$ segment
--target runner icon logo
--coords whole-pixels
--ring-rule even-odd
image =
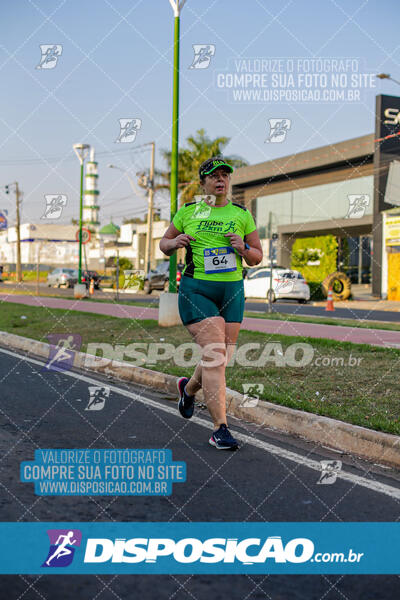
[[[205,219],[208,218],[211,212],[212,206],[215,206],[216,201],[216,197],[213,195],[196,195],[195,198],[196,206],[192,216],[193,220],[195,218]]]
[[[259,401],[259,395],[263,393],[264,385],[260,383],[242,383],[244,398],[239,407],[251,408],[257,406]]]
[[[265,141],[267,143],[278,143],[283,142],[286,138],[287,133],[291,127],[291,119],[283,118],[270,118],[269,121],[269,126],[270,130],[269,135]]]
[[[39,63],[36,67],[36,69],[52,69],[56,67],[58,60],[62,53],[63,45],[54,45],[52,44],[48,45],[40,45],[41,54],[41,58]]]
[[[90,396],[88,404],[85,410],[90,411],[88,410],[98,411],[103,409],[105,404],[106,399],[108,399],[110,394],[110,388],[108,387],[89,386],[89,390]]]
[[[342,469],[342,462],[338,460],[320,460],[321,467],[321,471],[322,470],[320,478],[317,482],[317,484],[331,484],[335,483],[337,476],[338,472]]]
[[[123,118],[119,120],[120,128],[120,132],[118,137],[115,141],[115,143],[130,143],[134,142],[136,138],[137,132],[141,127],[142,121],[138,118]]]
[[[76,529],[66,530],[68,529],[52,529],[47,531],[50,543],[48,554],[44,562],[41,566],[44,567],[66,567],[70,565],[74,557],[75,549],[81,545],[82,535],[81,531]]]
[[[193,47],[194,52],[194,56],[193,61],[189,68],[192,69],[204,69],[209,67],[212,56],[215,54],[215,45],[211,44],[194,44]]]
[[[50,370],[61,372],[71,369],[73,366],[75,355],[75,351],[79,351],[83,340],[79,334],[63,334],[48,334],[47,338],[50,344],[48,361],[44,368]]]
[[[139,291],[144,280],[145,274],[144,270],[137,269],[135,270],[124,270],[124,277],[123,290],[128,289],[135,292]]]
[[[67,196],[60,194],[46,194],[45,197],[46,205],[44,214],[41,217],[41,219],[57,219],[61,216],[63,208],[67,205]]]
[[[348,194],[349,205],[348,212],[344,218],[360,218],[364,216],[366,209],[370,203],[370,196],[367,194]]]

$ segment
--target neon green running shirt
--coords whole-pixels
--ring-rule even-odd
[[[195,238],[186,249],[186,264],[183,273],[195,279],[214,281],[236,281],[241,280],[243,267],[241,258],[231,246],[229,237],[224,237],[224,233],[234,233],[243,238],[256,229],[253,217],[247,209],[230,201],[227,205],[221,207],[209,205],[202,201],[200,202],[190,202],[181,207],[175,215],[172,222],[179,231]]]

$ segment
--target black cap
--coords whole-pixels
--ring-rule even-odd
[[[233,167],[226,162],[225,162],[224,158],[220,156],[216,156],[206,160],[200,165],[199,170],[199,175],[200,179],[201,179],[212,172],[216,169],[220,167],[225,167],[231,173],[234,171]]]

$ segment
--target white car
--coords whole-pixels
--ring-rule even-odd
[[[306,303],[310,298],[310,288],[300,272],[293,270],[281,268],[272,268],[272,291],[270,292],[270,279],[271,271],[269,267],[262,267],[249,272],[244,281],[244,288],[245,298],[260,298],[268,300],[270,295],[273,303],[278,299],[292,299],[296,300],[300,303]]]

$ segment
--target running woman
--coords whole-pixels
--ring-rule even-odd
[[[244,311],[244,292],[242,258],[250,267],[259,264],[262,259],[262,248],[252,215],[246,208],[232,202],[227,197],[233,168],[220,156],[208,159],[200,165],[199,172],[200,181],[205,197],[201,202],[188,202],[178,210],[160,242],[160,250],[169,257],[179,248],[186,248],[185,266],[180,284],[178,297],[179,311],[182,321],[202,351],[202,358],[190,379],[183,377],[178,381],[179,401],[178,408],[183,418],[190,419],[194,411],[195,394],[202,388],[205,400],[213,422],[213,432],[208,442],[218,449],[231,450],[238,448],[238,444],[227,427],[225,369],[234,352]]]

